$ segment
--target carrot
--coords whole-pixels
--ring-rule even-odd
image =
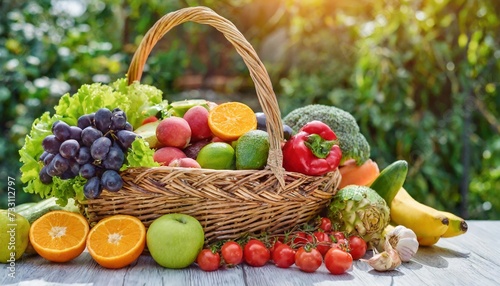
[[[363,185],[368,186],[376,179],[380,172],[377,163],[370,159],[358,167],[354,160],[349,160],[344,163],[345,164],[338,168],[342,176],[341,183],[340,181],[339,189],[351,184],[358,185]]]

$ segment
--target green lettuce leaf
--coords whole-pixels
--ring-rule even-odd
[[[129,122],[135,128],[139,127],[143,120],[149,116],[147,112],[149,107],[158,104],[162,103],[162,92],[153,86],[141,84],[138,81],[128,86],[126,78],[122,78],[109,85],[98,83],[81,86],[77,93],[73,95],[67,94],[63,95],[58,104],[55,108],[56,114],[63,116],[67,124],[75,125],[78,118],[82,115],[94,112],[101,108],[106,108],[110,109],[119,108],[123,110],[126,114]]]
[[[150,148],[148,143],[141,138],[137,138],[132,144],[131,148],[128,150],[126,158],[126,164],[122,165],[121,171],[125,170],[129,168],[138,167],[156,167],[161,166],[153,160],[154,151]]]

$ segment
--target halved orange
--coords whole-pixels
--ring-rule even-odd
[[[215,136],[227,142],[235,140],[248,131],[253,130],[257,128],[257,120],[254,111],[248,106],[239,102],[226,102],[215,107],[209,112],[208,123],[210,129]]]
[[[146,229],[144,225],[138,218],[128,215],[113,215],[99,221],[91,230],[87,239],[87,248],[90,254],[97,263],[104,267],[118,269],[126,266],[138,259],[145,247],[146,241]]]
[[[33,247],[38,254],[49,261],[58,262],[67,262],[79,256],[84,251],[86,244],[86,239],[89,232],[89,225],[85,217],[80,214],[67,211],[52,211],[47,213],[38,219],[31,225],[29,235],[30,241]]]

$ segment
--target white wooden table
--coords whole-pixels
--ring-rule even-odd
[[[258,268],[242,265],[234,268],[208,272],[201,271],[194,265],[189,268],[181,270],[165,269],[155,263],[150,256],[143,255],[130,266],[117,270],[109,270],[101,267],[85,252],[73,261],[63,264],[51,263],[37,256],[24,258],[16,262],[14,279],[9,274],[8,265],[1,265],[0,274],[0,285],[114,285],[222,285],[314,285],[318,286],[331,285],[436,285],[500,285],[500,248],[498,242],[500,235],[500,221],[468,221],[469,232],[459,237],[442,239],[434,246],[420,249],[412,261],[405,263],[394,271],[382,273],[373,270],[363,262],[355,261],[352,268],[346,274],[337,276],[329,274],[324,265],[314,273],[304,273],[294,266],[288,269],[280,269],[271,264]],[[372,253],[367,253],[366,258],[370,257]]]

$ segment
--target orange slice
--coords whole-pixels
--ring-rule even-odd
[[[208,123],[210,129],[215,136],[227,142],[235,140],[248,131],[253,130],[257,128],[257,120],[254,111],[248,106],[239,102],[226,102],[215,107],[209,112]]]
[[[79,256],[84,251],[86,244],[86,239],[89,232],[89,226],[85,217],[80,214],[67,211],[52,211],[47,213],[38,219],[31,225],[29,235],[30,242],[37,253],[44,258],[50,261],[57,262],[67,262]]]
[[[146,242],[146,229],[144,225],[138,218],[127,215],[116,215],[100,220],[91,230],[87,239],[87,248],[90,254],[97,263],[104,267],[117,269],[127,266],[136,260],[144,250]]]

